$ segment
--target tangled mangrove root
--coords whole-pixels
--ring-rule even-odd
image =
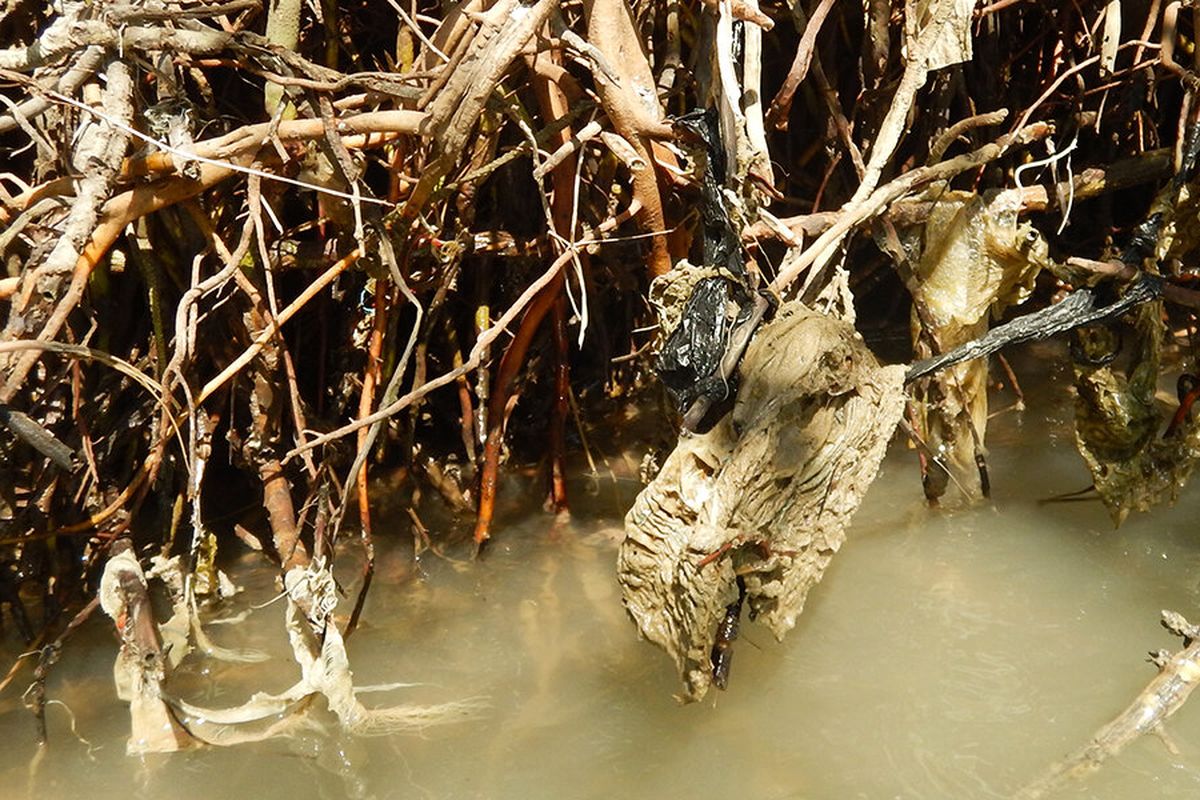
[[[669,390],[680,406],[670,424],[689,432],[631,516],[620,569],[637,623],[673,654],[690,698],[724,676],[742,602],[781,634],[821,575],[873,474],[910,383],[910,431],[931,501],[957,480],[972,496],[986,491],[986,400],[995,387],[985,358],[1006,342],[1069,335],[1080,451],[1114,520],[1175,498],[1197,461],[1197,383],[1197,64],[1181,58],[1197,34],[1200,10],[1177,0],[1072,3],[705,0],[463,0],[444,4],[235,0],[108,3],[65,0],[56,4],[8,3],[0,13],[0,489],[0,599],[21,638],[42,647],[30,696],[44,739],[45,674],[96,596],[119,626],[118,685],[135,710],[134,751],[243,740],[309,722],[308,706],[320,695],[346,730],[372,734],[457,717],[471,705],[373,710],[358,702],[346,651],[374,577],[373,479],[392,474],[418,540],[431,540],[413,505],[442,497],[478,554],[499,534],[501,471],[507,460],[538,462],[549,510],[569,514],[569,450],[606,408]],[[287,630],[301,677],[291,691],[221,714],[171,697],[170,672],[180,657],[245,658],[208,642],[197,609],[228,594],[216,557],[241,541],[261,552],[288,590]],[[361,550],[360,588],[344,626],[332,614],[333,570],[349,548]],[[916,365],[881,367],[853,332],[909,331]],[[159,625],[144,600],[157,575],[171,597],[171,617]],[[1172,414],[1154,396],[1164,377],[1180,386]],[[820,331],[811,341],[782,344],[789,325]],[[796,464],[750,448],[793,446]],[[828,353],[849,353],[851,365],[823,364]],[[692,469],[695,486],[664,486]],[[776,370],[774,346],[795,356]]]

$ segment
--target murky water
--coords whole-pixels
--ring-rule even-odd
[[[0,798],[328,797],[427,798],[986,798],[1007,796],[1125,707],[1154,674],[1145,651],[1178,644],[1157,625],[1159,609],[1171,607],[1200,622],[1200,492],[1194,488],[1176,508],[1132,518],[1116,532],[1098,503],[1039,504],[1039,499],[1087,486],[1087,474],[1071,446],[1069,399],[1063,389],[1034,389],[1030,412],[998,416],[991,432],[992,504],[950,513],[925,508],[912,456],[897,442],[838,555],[796,628],[781,645],[750,624],[737,644],[730,689],[699,705],[678,706],[672,665],[660,651],[638,640],[620,605],[613,564],[621,512],[636,487],[604,480],[566,529],[538,513],[502,527],[489,558],[474,566],[425,555],[418,579],[388,580],[407,571],[408,551],[384,549],[362,628],[348,643],[358,683],[410,682],[416,687],[363,697],[367,704],[481,698],[486,705],[476,718],[410,735],[356,741],[334,736],[133,760],[123,755],[129,716],[111,686],[112,635],[104,624],[91,624],[76,637],[50,681],[52,747],[36,760],[32,723],[12,688],[0,697]],[[1178,755],[1148,736],[1085,781],[1058,796],[1073,798],[1192,798],[1200,795],[1200,707],[1195,699],[1167,725]],[[220,644],[270,647],[280,658],[271,665],[219,665],[181,676],[172,686],[209,706],[237,704],[255,690],[281,690],[293,681],[278,603],[257,612],[245,626],[211,628]],[[272,597],[272,576],[246,567],[239,576],[248,589],[233,605],[240,609]],[[67,707],[90,747],[71,736]]]

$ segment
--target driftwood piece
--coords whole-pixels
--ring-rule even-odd
[[[700,700],[713,680],[711,658],[718,629],[739,594],[738,579],[742,579],[751,616],[761,621],[779,638],[794,626],[810,588],[817,583],[844,539],[844,530],[875,474],[903,407],[904,366],[880,367],[850,324],[816,313],[796,301],[783,306],[773,321],[760,330],[741,361],[742,383],[734,409],[706,434],[683,437],[655,480],[643,490],[626,518],[626,538],[620,549],[618,568],[625,606],[643,634],[673,656],[684,684],[683,700]]]
[[[1173,633],[1184,638],[1185,648],[1173,654],[1163,649],[1153,653],[1150,658],[1161,670],[1124,711],[1099,729],[1089,742],[1062,761],[1052,766],[1040,777],[1024,787],[1014,795],[1014,800],[1035,800],[1060,790],[1067,784],[1095,772],[1109,758],[1118,754],[1129,744],[1145,733],[1162,733],[1162,724],[1185,703],[1200,679],[1200,626],[1191,625],[1177,612],[1163,610],[1161,623]],[[1174,747],[1164,738],[1173,753]]]

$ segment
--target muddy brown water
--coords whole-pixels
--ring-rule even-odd
[[[621,606],[613,569],[621,515],[637,487],[628,481],[577,481],[575,520],[558,528],[541,512],[511,512],[488,559],[475,565],[424,556],[419,579],[389,580],[405,571],[410,551],[381,545],[380,575],[368,599],[364,626],[348,643],[357,683],[413,682],[413,687],[362,697],[369,704],[479,698],[484,705],[475,717],[409,734],[362,740],[316,733],[294,740],[137,759],[123,755],[129,716],[112,689],[113,638],[106,624],[90,624],[77,635],[49,682],[51,746],[38,756],[31,720],[12,687],[0,697],[0,797],[7,798],[633,798],[867,798],[1005,798],[1122,709],[1154,674],[1145,651],[1178,644],[1158,626],[1159,610],[1171,607],[1200,622],[1200,491],[1193,487],[1174,508],[1133,517],[1116,532],[1098,502],[1042,504],[1037,501],[1089,483],[1071,440],[1069,395],[1030,374],[1062,371],[1039,360],[1025,364],[1032,411],[999,415],[990,432],[994,501],[971,509],[931,511],[922,502],[912,454],[896,441],[840,552],[795,629],[782,644],[746,622],[735,652],[730,689],[693,706],[677,705],[673,669],[662,653],[638,639]],[[1178,754],[1146,736],[1092,777],[1055,796],[1069,798],[1192,798],[1200,796],[1200,705],[1193,699],[1167,725]],[[280,691],[296,678],[287,653],[279,603],[254,612],[246,624],[209,629],[219,644],[269,649],[278,659],[266,665],[192,664],[170,686],[204,706],[235,705],[257,690]],[[235,576],[246,588],[225,614],[271,599],[273,577],[248,555],[235,564]],[[354,582],[349,560],[341,577]]]

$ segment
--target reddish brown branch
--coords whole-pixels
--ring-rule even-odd
[[[280,557],[284,573],[293,567],[308,565],[308,553],[300,537],[290,485],[278,459],[266,459],[259,466],[259,476],[263,486],[263,505],[266,510],[275,548]]]
[[[551,477],[548,504],[552,511],[559,513],[569,510],[565,479],[565,434],[567,418],[569,413],[570,376],[569,361],[569,344],[567,332],[567,301],[565,293],[559,293],[553,308],[553,332],[555,351],[555,390],[554,405],[550,428],[550,467]]]
[[[490,538],[490,527],[494,512],[504,422],[514,379],[520,366],[525,362],[526,353],[533,336],[545,315],[562,300],[563,278],[560,272],[531,303],[514,338],[502,357],[492,389],[488,410],[488,430],[480,473],[480,490],[478,514],[474,537],[477,547]],[[551,171],[555,194],[551,200],[551,219],[558,235],[573,238],[575,233],[571,228],[574,193],[574,177],[577,155],[572,152]],[[547,118],[554,119],[567,111],[568,101],[559,86],[546,78],[539,78],[534,85],[541,111]],[[569,127],[556,134],[551,144],[558,147],[570,142],[573,135]],[[565,418],[552,420],[550,438],[561,437]],[[552,494],[552,503],[566,503],[565,490]],[[553,60],[550,54],[540,54],[536,60]],[[562,464],[555,464],[552,456],[552,473]]]
[[[520,368],[524,363],[528,348],[539,325],[551,309],[562,290],[563,278],[560,270],[554,278],[531,302],[512,341],[501,359],[497,372],[488,409],[488,430],[480,474],[479,507],[474,535],[477,548],[489,539],[491,523],[494,516],[500,457],[503,443],[503,422],[513,383]]]
[[[390,287],[381,281],[376,286],[374,301],[374,313],[358,413],[360,419],[369,415],[373,409],[375,390],[381,379],[383,341],[387,329],[388,311],[390,307]],[[355,629],[373,577],[375,564],[375,553],[373,544],[368,487],[368,460],[363,463],[356,477],[357,500],[360,524],[360,533],[366,556],[363,567],[363,582],[345,631],[347,637]],[[369,428],[361,428],[358,433],[358,447],[360,451],[369,445]]]

